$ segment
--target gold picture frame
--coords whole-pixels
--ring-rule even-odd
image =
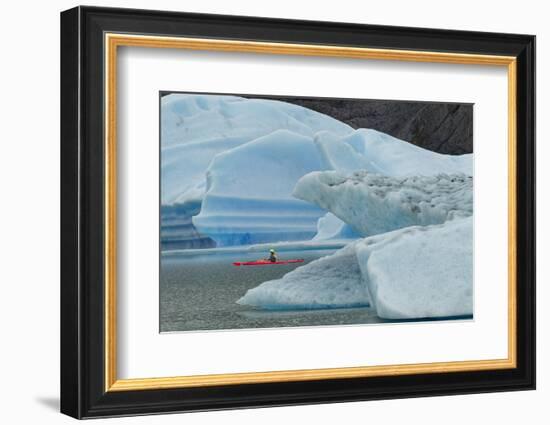
[[[105,70],[107,83],[105,87],[106,117],[105,147],[107,168],[105,192],[106,218],[105,275],[105,333],[106,337],[105,344],[105,391],[142,390],[291,381],[416,374],[514,368],[516,364],[515,338],[516,334],[515,310],[516,306],[516,190],[515,161],[516,139],[515,127],[516,107],[516,58],[511,56],[499,56],[418,51],[288,44],[245,41],[167,37],[105,33]],[[362,60],[387,60],[497,66],[508,68],[508,170],[509,176],[508,197],[509,201],[508,220],[509,237],[508,292],[508,358],[504,359],[356,367],[262,372],[132,379],[116,379],[116,218],[116,138],[117,52],[119,47],[142,47],[254,53],[352,58]]]

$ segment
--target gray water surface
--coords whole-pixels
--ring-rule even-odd
[[[283,259],[303,258],[305,263],[282,265],[250,266],[235,267],[231,262],[238,261],[251,261],[262,257],[257,253],[215,253],[162,257],[160,279],[160,332],[211,330],[336,325],[375,323],[380,322],[379,318],[368,308],[328,309],[323,310],[267,311],[247,306],[237,305],[236,301],[244,295],[246,291],[268,280],[276,279],[296,268],[323,256],[330,255],[334,250],[287,251],[281,254]]]

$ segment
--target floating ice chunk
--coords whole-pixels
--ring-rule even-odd
[[[473,314],[473,218],[469,217],[448,222],[442,225],[422,227],[413,227],[366,239],[362,242],[355,245],[357,257],[364,282],[368,285],[373,304],[379,317],[390,319],[431,318],[438,317],[467,316]]]
[[[248,291],[242,298],[237,301],[238,304],[260,307],[264,309],[312,309],[369,306],[369,297],[366,286],[362,282],[360,271],[356,258],[354,246],[350,245],[338,251],[331,256],[321,258],[287,273],[283,278],[265,282],[259,286]]]
[[[332,308],[371,305],[379,317],[387,319],[411,319],[468,316],[473,315],[473,221],[471,217],[453,220],[440,225],[410,227],[366,238],[352,243],[330,256],[324,257],[296,269],[279,279],[265,282],[247,292],[237,303],[266,309],[315,308]]]
[[[465,175],[449,175],[443,174],[428,177],[416,176],[396,178],[360,171],[348,175],[333,171],[310,173],[299,180],[294,191],[294,196],[313,203],[329,211],[349,225],[357,232],[363,236],[373,235],[413,225],[426,225],[442,223],[455,217],[465,217],[471,215],[473,210],[472,191],[472,178]]]

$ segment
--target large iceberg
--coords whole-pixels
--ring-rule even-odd
[[[168,239],[177,240],[177,244],[167,242],[163,247],[185,247],[210,246],[211,236],[221,235],[220,244],[244,244],[260,241],[266,242],[286,237],[269,228],[273,220],[269,215],[277,215],[278,205],[274,200],[269,208],[265,201],[260,209],[251,209],[249,215],[262,208],[264,225],[259,225],[263,217],[257,217],[250,229],[239,232],[239,220],[243,219],[243,215],[231,219],[231,210],[241,210],[246,206],[251,207],[254,203],[254,198],[262,200],[254,193],[249,194],[250,204],[221,200],[229,209],[223,213],[223,219],[215,225],[215,216],[206,217],[204,213],[199,220],[203,225],[203,229],[212,229],[213,235],[202,234],[193,225],[189,211],[199,212],[207,190],[207,169],[216,176],[216,164],[224,165],[224,159],[217,156],[277,132],[286,131],[291,138],[307,137],[311,141],[315,134],[324,130],[342,136],[353,131],[351,127],[330,117],[302,107],[284,102],[264,99],[248,99],[236,96],[188,94],[170,94],[161,98],[161,204],[167,208],[161,209],[161,221],[166,229],[164,233]],[[286,211],[297,210],[286,221],[290,224],[292,216],[299,218],[293,223],[295,232],[287,229],[286,234],[291,240],[310,239],[315,233],[316,221],[320,215],[317,208],[312,207],[303,202],[293,199],[283,207]],[[285,180],[287,170],[282,170],[278,175],[266,177],[266,172],[255,175],[247,174],[252,178],[239,197],[243,200],[245,192],[252,184],[264,189],[263,198],[276,185]],[[212,211],[220,211],[220,199],[213,199],[217,196],[213,194],[207,203],[211,206],[217,205]],[[303,154],[297,144],[294,153],[295,157]],[[188,223],[184,226],[172,225],[177,221]],[[229,237],[234,224],[235,237]],[[245,163],[242,171],[251,164],[244,159]],[[289,196],[293,189],[287,184]],[[198,210],[190,209],[187,205],[193,205]],[[184,213],[181,217],[174,216],[178,212]],[[265,154],[272,154],[268,149]],[[223,230],[223,223],[228,226]]]
[[[463,173],[467,175],[472,175],[473,167],[473,158],[471,154],[454,156],[439,154],[416,146],[381,132],[371,129],[359,129],[344,136],[340,136],[328,131],[319,132],[315,135],[314,140],[319,150],[323,163],[324,169],[339,171],[345,173],[358,170],[368,171],[394,177],[413,176],[429,176],[441,173]],[[357,235],[353,227],[331,213],[319,220],[316,240],[353,238]]]
[[[463,174],[427,176],[414,176],[397,178],[362,171],[346,174],[336,171],[312,172],[301,178],[295,188],[293,196],[313,203],[331,212],[344,222],[349,224],[354,230],[364,237],[414,225],[426,225],[442,223],[452,218],[471,216],[473,208],[472,187],[472,178]]]
[[[312,239],[317,230],[317,220],[326,213],[321,208],[293,197],[292,192],[297,182],[302,176],[320,168],[320,157],[312,139],[286,130],[280,130],[216,156],[207,171],[207,189],[200,213],[192,219],[196,228],[216,241],[218,246],[241,245],[256,243]]]
[[[162,184],[161,191],[162,205],[182,203],[188,199],[202,199],[206,186],[205,173],[217,154],[222,153],[279,130],[286,130],[297,135],[312,137],[317,133],[324,130],[342,136],[353,131],[351,127],[333,118],[299,106],[279,101],[263,99],[249,99],[235,96],[191,94],[172,94],[161,97],[161,170]]]

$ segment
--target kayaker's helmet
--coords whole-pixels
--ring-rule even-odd
[[[271,252],[269,253],[275,253],[275,250],[273,249],[268,250]]]

